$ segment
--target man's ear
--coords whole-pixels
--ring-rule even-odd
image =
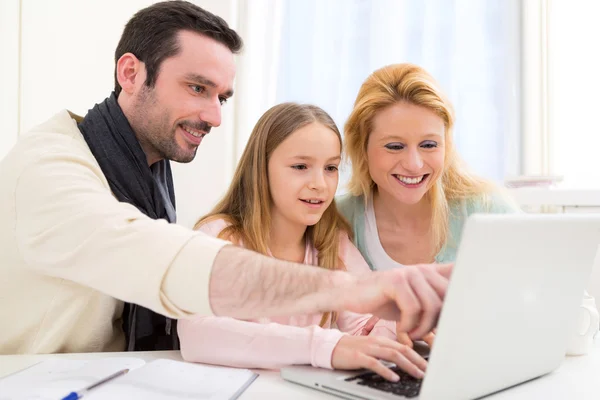
[[[122,89],[122,91],[128,94],[132,94],[135,90],[136,86],[140,86],[140,83],[144,83],[146,76],[144,63],[139,60],[136,56],[131,53],[125,53],[118,59],[116,66],[116,77]]]

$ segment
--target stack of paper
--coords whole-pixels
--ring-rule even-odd
[[[129,368],[130,372],[98,387],[85,395],[85,400],[104,399],[125,399],[129,400],[137,398],[149,400],[193,399],[220,400],[236,399],[254,381],[258,375],[249,370],[208,366],[164,359],[155,360],[146,364],[143,360],[135,358],[106,358],[88,361],[59,359],[52,359],[38,364],[0,380],[0,400],[59,400],[71,392],[80,390],[122,369]]]

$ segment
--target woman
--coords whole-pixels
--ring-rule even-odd
[[[352,165],[352,174],[349,184],[349,193],[338,200],[338,206],[342,214],[351,222],[354,233],[354,242],[372,270],[385,270],[418,263],[454,263],[460,241],[463,225],[468,216],[474,213],[500,213],[519,212],[518,208],[498,187],[470,173],[463,164],[453,144],[454,113],[452,107],[432,77],[419,66],[408,64],[397,64],[384,67],[371,74],[362,85],[351,113],[345,125],[345,148]],[[408,335],[397,331],[399,341],[410,346],[412,342]],[[422,338],[431,346],[434,338],[432,333]]]
[[[338,201],[339,210],[352,223],[355,243],[372,270],[396,268],[409,264],[437,262],[441,263],[454,262],[464,222],[470,214],[482,212],[489,213],[517,212],[518,208],[493,184],[473,175],[465,168],[454,147],[452,130],[454,121],[452,106],[442,93],[433,78],[422,68],[409,64],[398,64],[384,67],[374,72],[362,85],[352,112],[345,125],[345,148],[352,165],[352,175],[349,185],[349,193]]]

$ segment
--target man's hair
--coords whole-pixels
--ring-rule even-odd
[[[141,61],[145,63],[147,74],[145,85],[151,87],[155,85],[157,77],[161,64],[165,59],[177,55],[179,51],[178,35],[179,31],[190,31],[206,36],[226,46],[235,54],[242,50],[243,42],[240,36],[221,18],[187,1],[174,0],[156,3],[137,12],[128,22],[125,27],[115,52],[115,93],[118,95],[122,89],[117,79],[116,63],[124,53],[132,53]]]

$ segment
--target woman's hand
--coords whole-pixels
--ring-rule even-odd
[[[332,368],[346,370],[365,368],[374,372],[391,381],[399,381],[398,375],[379,361],[380,360],[387,361],[395,364],[400,368],[414,377],[420,379],[424,378],[424,372],[427,366],[427,361],[423,358],[411,348],[395,341],[384,337],[370,336],[345,336],[340,339],[333,352],[332,357]]]

